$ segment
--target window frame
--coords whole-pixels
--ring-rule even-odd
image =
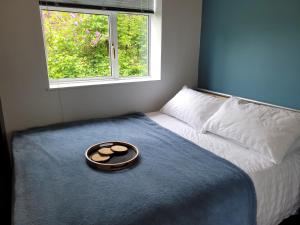
[[[105,83],[109,83],[109,81],[120,81],[120,84],[127,80],[133,80],[133,81],[141,79],[151,79],[151,30],[151,19],[152,15],[148,13],[141,13],[121,11],[113,11],[90,9],[74,8],[64,7],[46,6],[40,5],[39,8],[41,14],[42,10],[64,12],[76,13],[89,14],[100,15],[104,15],[108,16],[109,28],[109,47],[110,69],[111,73],[110,76],[102,76],[98,74],[94,77],[78,78],[71,78],[51,79],[48,74],[48,56],[45,37],[43,21],[41,21],[44,45],[45,54],[47,66],[47,75],[50,89],[51,85],[58,86],[61,84],[82,83],[86,82],[90,83],[94,81],[97,82],[102,81]],[[148,46],[148,61],[147,65],[148,69],[148,73],[147,75],[123,77],[119,74],[118,41],[117,20],[117,14],[125,14],[140,15],[147,16],[148,24],[147,22],[148,34],[148,40],[147,38]],[[112,56],[115,55],[115,57]]]

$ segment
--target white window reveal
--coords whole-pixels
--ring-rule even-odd
[[[125,82],[129,80],[147,79],[151,79],[151,19],[154,14],[154,0],[133,0],[121,1],[113,0],[109,1],[101,0],[48,0],[46,1],[40,1],[40,5],[48,72],[49,84],[51,88],[61,87],[90,85],[101,83]]]

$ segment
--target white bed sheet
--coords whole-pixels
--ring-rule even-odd
[[[257,225],[277,225],[285,218],[295,213],[300,206],[300,150],[294,152],[288,155],[280,164],[276,165],[267,159],[262,157],[257,153],[229,141],[213,134],[201,134],[188,125],[174,118],[159,112],[155,112],[147,114],[153,121],[202,147],[231,162],[246,172],[251,178],[255,187],[257,199]]]

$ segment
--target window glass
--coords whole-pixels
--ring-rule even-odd
[[[149,75],[149,16],[144,14],[125,13],[108,11],[83,10],[69,9],[53,8],[42,7],[41,12],[48,69],[48,75],[50,82],[56,83],[60,81],[67,82],[72,81],[71,79],[78,78],[82,79],[87,78],[99,78],[110,77],[114,79],[147,76]]]
[[[75,78],[102,77],[111,76],[109,45],[109,15],[104,15],[66,12],[42,10],[42,17],[44,33],[45,44],[47,56],[48,70],[48,75],[50,79]]]
[[[146,76],[149,74],[148,67],[148,35],[149,37],[148,28],[148,15],[125,14],[121,13],[117,15],[118,48],[119,75],[122,77],[139,76]]]

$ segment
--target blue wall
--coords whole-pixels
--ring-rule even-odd
[[[284,106],[300,109],[300,0],[203,0],[203,19],[199,68],[199,87],[247,98],[258,100]]]

